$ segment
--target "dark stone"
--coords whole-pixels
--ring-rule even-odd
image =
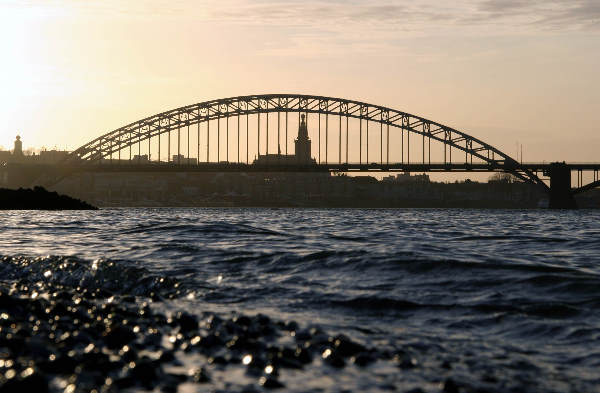
[[[450,378],[449,378],[444,382],[443,391],[445,393],[459,393],[459,389],[455,382]]]
[[[251,323],[251,319],[249,317],[245,316],[237,316],[233,321],[240,326],[248,327]]]
[[[408,369],[415,368],[418,364],[417,360],[409,354],[407,353],[402,352],[400,353],[399,353],[394,356],[394,360],[401,369]]]
[[[149,388],[153,387],[155,383],[158,379],[161,373],[160,366],[149,359],[141,359],[137,362],[136,362],[134,367],[129,370],[129,376],[135,380],[140,382],[143,386]]]
[[[128,344],[132,341],[135,340],[136,336],[131,329],[123,326],[118,326],[106,331],[104,335],[104,340],[108,348],[113,349],[118,349]]]
[[[47,371],[50,372],[66,375],[67,374],[71,374],[75,369],[79,363],[79,362],[66,354],[62,355],[58,355],[54,361],[47,364]]]
[[[309,351],[304,348],[298,347],[297,346],[295,353],[295,355],[298,361],[303,364],[308,364],[312,362],[312,356]]]
[[[178,385],[186,381],[188,377],[185,375],[172,373],[164,375],[161,379],[161,391],[168,393],[176,393],[178,390]]]
[[[284,356],[280,353],[277,357],[273,359],[273,363],[278,366],[285,368],[294,369],[300,369],[303,367],[299,360],[294,356],[290,357]]]
[[[295,321],[289,321],[284,325],[283,330],[290,331],[297,331],[299,328],[299,326],[297,322]]]
[[[137,384],[136,383],[135,379],[130,376],[125,376],[114,381],[113,385],[119,389],[127,389],[135,386]]]
[[[171,362],[175,360],[175,356],[173,352],[171,351],[165,351],[161,353],[159,360],[162,363],[167,362]]]
[[[361,352],[365,352],[367,350],[364,346],[357,343],[353,342],[348,338],[342,335],[338,335],[340,336],[335,337],[333,341],[335,350],[340,356],[345,357],[349,357]]]
[[[294,337],[296,340],[297,341],[308,341],[312,339],[312,334],[307,330],[295,330],[295,333]]]
[[[369,353],[365,352],[361,352],[352,358],[353,362],[357,365],[361,367],[364,367],[373,362],[377,359]]]
[[[49,391],[48,384],[46,377],[37,372],[35,372],[28,376],[22,378],[18,378],[12,379],[8,381],[2,386],[0,386],[0,393],[27,393],[31,392],[40,393],[46,393]]]
[[[177,393],[178,389],[178,385],[176,384],[166,384],[161,387],[161,391],[165,393]]]
[[[180,328],[180,331],[186,333],[194,331],[198,329],[198,322],[196,318],[188,313],[184,312],[182,313],[178,313],[176,321]]]
[[[213,348],[215,347],[224,345],[224,343],[222,339],[214,334],[211,333],[205,337],[202,337],[202,338],[198,344],[200,347],[207,348]]]
[[[262,377],[259,381],[260,385],[268,389],[274,389],[286,387],[283,384],[276,379],[271,377]]]
[[[216,356],[214,357],[210,357],[208,360],[209,364],[225,365],[228,363],[224,356]]]
[[[211,381],[210,375],[204,368],[200,368],[196,370],[195,370],[192,376],[192,380],[197,383],[207,383]]]
[[[342,368],[345,366],[345,362],[343,357],[339,355],[336,351],[332,350],[330,354],[328,356],[324,356],[324,362],[329,365],[335,368]]]

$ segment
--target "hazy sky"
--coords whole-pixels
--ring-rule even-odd
[[[172,0],[127,1],[39,0],[0,0],[0,45],[2,52],[0,83],[0,146],[10,148],[17,132],[23,137],[25,147],[55,147],[73,149],[93,138],[145,116],[195,102],[237,95],[281,92],[315,94],[361,100],[417,114],[460,129],[516,156],[516,142],[522,142],[526,161],[600,161],[600,2],[596,0],[540,0],[378,1],[312,1],[270,0],[260,1],[226,0],[212,1]]]

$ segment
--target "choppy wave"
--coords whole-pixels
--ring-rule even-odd
[[[319,330],[325,327],[347,335],[350,339],[378,347],[378,360],[360,372],[350,367],[331,374],[332,364],[320,358],[317,374],[324,378],[307,389],[302,372],[296,377],[283,371],[280,379],[289,391],[334,391],[342,385],[353,391],[390,389],[434,391],[455,386],[459,391],[528,392],[594,391],[600,383],[596,372],[600,356],[593,343],[600,339],[600,271],[599,214],[594,212],[411,210],[192,209],[188,210],[142,209],[138,210],[104,210],[83,219],[77,214],[42,213],[37,218],[8,215],[3,225],[4,240],[0,241],[0,291],[16,284],[33,288],[47,285],[74,291],[84,288],[98,296],[137,297],[163,310],[180,309],[200,320],[206,310],[267,315],[299,324],[298,334],[319,338]],[[394,360],[391,368],[382,359]]]
[[[74,257],[54,256],[37,257],[13,256],[14,257],[4,256],[0,258],[0,280],[6,283],[46,284],[59,285],[73,289],[80,288],[92,292],[106,291],[107,293],[132,296],[161,297],[167,297],[182,296],[183,288],[178,280],[154,274],[142,267],[130,266],[120,263],[101,259],[89,261]]]

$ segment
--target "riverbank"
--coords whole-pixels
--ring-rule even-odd
[[[91,205],[86,202],[53,192],[50,192],[41,187],[35,187],[32,189],[25,189],[21,188],[17,190],[7,189],[0,189],[0,210],[97,210],[97,208]]]
[[[303,327],[295,321],[274,320],[263,314],[250,315],[234,314],[221,316],[210,311],[197,314],[179,311],[166,314],[157,310],[164,303],[194,294],[185,284],[169,278],[153,275],[148,270],[107,261],[89,262],[75,258],[51,257],[30,259],[25,257],[0,257],[0,343],[3,347],[1,365],[8,370],[0,376],[0,392],[94,392],[147,391],[155,389],[164,392],[199,389],[248,392],[286,388],[296,391],[299,387],[293,375],[308,379],[306,385],[319,386],[327,382],[324,378],[315,378],[315,373],[342,374],[346,368],[357,374],[369,374],[371,366],[377,363],[402,371],[416,368],[416,362],[406,351],[396,348],[379,349],[359,343],[342,334],[332,335],[317,326]],[[451,377],[438,380],[445,392],[457,392],[458,386]],[[292,374],[284,384],[280,376]],[[385,390],[389,387],[382,382],[378,389]],[[95,272],[93,281],[89,276],[91,269]],[[14,287],[15,279],[22,284]]]

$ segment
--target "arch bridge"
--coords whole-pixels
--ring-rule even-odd
[[[598,173],[600,164],[523,164],[493,146],[454,128],[408,113],[382,106],[340,98],[292,94],[264,94],[218,99],[181,107],[141,119],[98,137],[71,153],[67,163],[92,168],[102,165],[103,170],[149,170],[252,171],[315,171],[319,170],[341,172],[364,171],[473,171],[510,173],[523,181],[539,186],[550,194],[551,206],[568,206],[574,194],[600,185]],[[295,132],[303,123],[307,126],[309,139],[309,160],[291,159],[290,147],[294,142]],[[583,185],[583,171],[590,171],[594,174],[591,183]],[[571,171],[577,171],[577,188],[571,188]],[[551,178],[549,186],[544,180],[543,176]]]

